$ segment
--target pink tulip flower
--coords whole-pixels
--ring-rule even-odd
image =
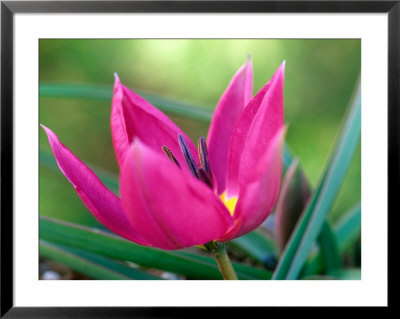
[[[120,167],[120,198],[113,194],[88,167],[60,142],[55,133],[43,126],[60,169],[74,187],[81,200],[98,221],[115,233],[137,244],[169,250],[173,250],[214,241],[225,242],[254,230],[269,216],[278,198],[281,180],[282,163],[281,156],[284,138],[283,103],[284,62],[278,69],[268,83],[252,99],[252,64],[250,59],[238,70],[220,99],[213,116],[206,141],[200,137],[197,149],[181,129],[163,113],[137,94],[125,87],[116,75],[112,104],[111,119],[112,138],[117,160]]]

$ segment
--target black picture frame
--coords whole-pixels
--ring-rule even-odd
[[[121,308],[103,307],[55,307],[49,308],[39,307],[23,308],[14,306],[13,297],[13,151],[13,22],[15,13],[111,13],[130,12],[143,13],[147,12],[158,13],[211,13],[230,12],[309,13],[388,13],[388,125],[388,216],[398,213],[397,201],[400,175],[399,171],[400,115],[400,0],[394,1],[1,1],[1,282],[1,318],[121,318],[144,317],[193,317],[193,308],[151,308],[125,307]],[[196,315],[223,315],[225,308],[196,308]],[[245,314],[246,308],[235,309],[235,315]],[[298,315],[308,310],[301,308],[295,310]],[[388,305],[391,304],[389,296]]]

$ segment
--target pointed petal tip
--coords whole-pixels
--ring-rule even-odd
[[[39,125],[43,128],[43,129],[49,138],[51,138],[49,137],[55,135],[55,133],[50,129],[44,125],[42,124]]]
[[[122,82],[121,84],[120,79],[117,73],[115,71],[114,73],[114,94],[116,94],[118,92],[122,92]]]
[[[278,70],[283,74],[285,71],[286,64],[286,60],[283,60],[281,64],[279,66]]]
[[[42,124],[40,124],[40,125],[46,134],[48,139],[49,139],[49,142],[54,139],[57,138],[54,132],[50,129],[44,125]]]
[[[234,78],[240,74],[244,75],[245,74],[249,72],[252,74],[253,63],[252,62],[252,55],[249,53],[248,52],[246,60],[237,71],[235,75],[234,74]],[[252,75],[251,76],[252,78]]]
[[[250,53],[247,55],[247,59],[245,64],[246,68],[248,68],[252,69],[253,65],[252,60],[252,55]]]
[[[283,73],[284,73],[286,64],[286,59],[284,60],[283,61],[279,67],[280,71]]]
[[[249,53],[247,55],[247,63],[252,63],[252,55],[253,54]]]

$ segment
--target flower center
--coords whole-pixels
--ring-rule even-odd
[[[198,143],[198,150],[200,163],[200,167],[198,167],[183,136],[182,134],[178,134],[178,140],[182,154],[189,169],[193,176],[202,181],[212,189],[213,189],[212,176],[208,159],[208,155],[207,148],[204,138],[200,136]],[[180,164],[167,146],[163,145],[162,148],[167,157],[176,165],[181,168]]]
[[[183,156],[188,167],[193,176],[202,181],[213,190],[212,175],[208,159],[208,153],[206,143],[204,138],[200,137],[198,141],[198,148],[200,167],[198,167],[183,136],[184,135],[178,134],[178,140]],[[219,196],[219,197],[224,204],[227,208],[232,217],[238,200],[237,196],[228,199],[226,196],[226,191]],[[167,146],[163,145],[162,148],[167,157],[177,166],[181,168],[180,164]]]
[[[233,216],[238,199],[239,198],[235,196],[233,197],[228,199],[226,196],[226,192],[223,192],[220,196],[221,201],[223,202],[229,211],[231,215],[232,216]]]

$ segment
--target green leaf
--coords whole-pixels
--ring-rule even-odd
[[[67,98],[76,98],[95,99],[111,101],[114,88],[110,87],[91,85],[63,84],[48,84],[40,83],[39,93],[40,97]],[[178,101],[151,93],[144,92],[139,90],[134,90],[152,104],[161,110],[175,115],[182,116],[206,122],[210,122],[212,115],[212,110],[208,109],[204,107],[200,107]]]
[[[325,266],[325,273],[329,274],[334,271],[336,271],[342,267],[342,263],[336,238],[330,226],[326,220],[323,224],[318,240],[322,259]]]
[[[361,269],[349,268],[345,269],[343,269],[333,272],[328,275],[313,275],[307,276],[300,278],[303,280],[361,280]]]
[[[310,254],[310,255],[305,264],[299,277],[301,278],[305,278],[309,276],[313,276],[319,274],[323,272],[324,263],[322,259],[322,256],[319,250],[318,250]]]
[[[309,276],[308,276],[300,278],[302,280],[336,280],[338,279],[332,276],[322,275],[311,275]]]
[[[334,229],[338,243],[339,249],[342,253],[346,251],[352,246],[359,235],[361,230],[361,203],[358,203],[349,213],[345,214],[339,222],[335,225]]]
[[[85,227],[73,224],[42,217],[40,219],[40,238],[49,242],[82,250],[100,255],[117,260],[130,261],[145,267],[161,269],[179,274],[195,279],[222,279],[221,275],[215,262],[211,257],[200,257],[194,254],[180,251],[167,251],[154,248],[145,247],[137,245],[122,238],[98,229]],[[271,273],[265,270],[260,269],[255,272],[251,267],[243,265],[233,265],[239,269],[238,275],[240,279],[270,279]]]
[[[300,273],[312,246],[320,232],[324,221],[335,200],[346,173],[359,140],[361,128],[361,103],[360,88],[358,84],[357,94],[343,127],[341,135],[335,148],[328,165],[312,198],[289,241],[274,273],[273,279],[296,279]]]
[[[345,269],[343,269],[333,272],[328,275],[312,275],[301,278],[303,280],[361,280],[361,269],[349,268]]]
[[[349,268],[345,269],[342,269],[335,272],[332,272],[330,275],[338,279],[345,280],[361,280],[361,269],[355,268]]]
[[[244,253],[251,258],[256,261],[260,263],[264,264],[269,256],[276,256],[276,248],[275,244],[271,238],[269,238],[258,229],[243,236],[236,238],[229,242],[229,246],[237,249]]]
[[[265,279],[269,280],[272,276],[272,272],[260,268],[254,267],[249,267],[249,266],[234,262],[232,262],[233,267],[236,273],[239,274],[239,273],[247,276],[247,278],[238,278],[241,279],[249,279],[253,278],[254,279],[258,278],[259,279]],[[215,261],[214,259],[207,256],[201,255],[193,254],[183,251],[178,252],[182,255],[187,256],[191,258],[194,258],[200,261],[211,264],[211,265],[215,265]]]
[[[344,253],[348,249],[353,245],[360,233],[361,227],[361,206],[359,202],[357,205],[348,212],[344,213],[342,218],[333,228],[334,236],[336,239],[338,249],[340,254]],[[318,249],[309,257],[307,262],[304,267],[302,273],[301,277],[317,274],[323,272],[323,261],[321,253]]]
[[[76,271],[95,279],[110,280],[125,280],[129,279],[144,280],[155,280],[162,279],[146,272],[131,268],[121,263],[116,262],[98,255],[79,250],[50,243],[40,239],[39,244],[39,252],[40,256],[59,262],[67,266]]]

